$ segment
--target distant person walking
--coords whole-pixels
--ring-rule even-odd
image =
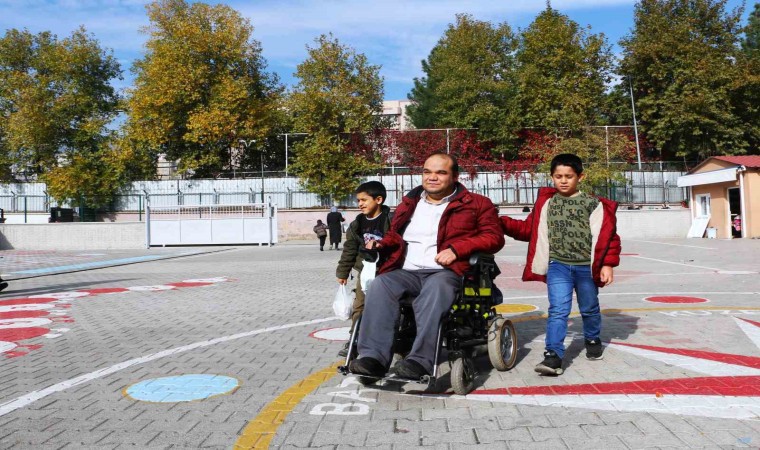
[[[317,220],[317,224],[313,227],[313,231],[315,232],[319,240],[320,244],[320,251],[324,251],[324,245],[326,240],[328,227],[321,220]]]
[[[334,244],[335,251],[339,249],[339,245],[342,239],[343,230],[342,229],[342,223],[346,220],[338,210],[336,206],[333,206],[330,213],[328,213],[326,221],[329,229],[330,243],[330,248],[332,249]]]

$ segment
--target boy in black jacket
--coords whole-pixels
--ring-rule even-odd
[[[383,184],[377,181],[370,181],[360,185],[355,192],[358,204],[361,212],[350,225],[346,235],[346,239],[336,271],[338,283],[346,284],[352,268],[361,273],[363,266],[363,260],[359,250],[364,248],[366,243],[373,240],[380,240],[389,228],[391,219],[390,208],[383,204],[387,195],[386,189]],[[353,329],[357,318],[363,313],[365,296],[361,288],[360,277],[357,276],[355,292],[356,296],[353,304],[351,329]],[[338,354],[339,356],[346,357],[348,346],[348,342]]]

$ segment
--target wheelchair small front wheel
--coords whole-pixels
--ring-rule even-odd
[[[476,373],[472,359],[465,357],[457,358],[454,362],[453,362],[450,375],[452,388],[457,395],[465,395],[474,390]]]
[[[513,323],[509,320],[503,318],[499,318],[492,322],[489,328],[488,339],[488,352],[490,361],[495,369],[499,371],[505,371],[514,367],[517,357],[517,341],[515,329]]]
[[[378,378],[365,376],[357,375],[357,379],[361,385],[366,386],[370,386],[376,384],[379,380]]]

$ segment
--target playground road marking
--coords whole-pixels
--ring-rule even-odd
[[[678,265],[694,268],[699,268],[706,269],[718,272],[723,272],[723,269],[709,267],[689,264],[670,261],[653,258],[644,257],[640,256],[630,256],[633,258],[648,260],[660,262],[669,264]]]
[[[651,243],[661,245],[666,245],[684,247],[704,249],[714,250],[716,249],[712,247],[698,246],[681,244],[677,244],[661,242],[644,240],[628,239],[625,240],[627,241],[638,242]]]
[[[184,352],[255,335],[297,327],[336,320],[335,316],[313,320],[293,323],[260,329],[198,342],[162,351],[123,362],[69,379],[40,390],[30,392],[0,405],[0,417],[19,409],[48,396],[91,381],[115,373],[132,366],[149,362],[168,356],[173,356]]]
[[[760,295],[760,292],[727,292],[669,292],[670,295]],[[612,296],[635,295],[644,295],[646,296],[661,295],[663,292],[609,292],[607,293],[599,293],[598,296]],[[539,295],[537,296],[504,297],[504,301],[538,299],[543,299],[547,298],[547,295]]]

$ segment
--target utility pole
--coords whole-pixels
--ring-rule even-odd
[[[637,127],[636,114],[635,109],[633,92],[632,87],[632,79],[629,75],[629,86],[632,108],[633,118],[635,138],[637,152],[638,170],[641,171],[642,169],[641,156],[639,142]]]

